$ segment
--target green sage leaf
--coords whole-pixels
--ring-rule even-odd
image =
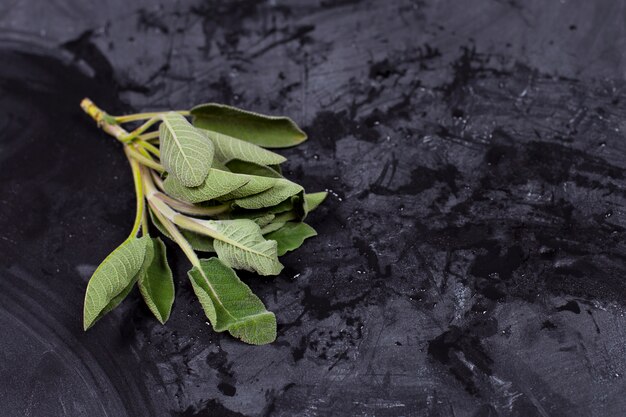
[[[300,220],[300,216],[298,214],[295,210],[291,210],[291,211],[281,213],[276,215],[273,221],[274,222],[286,222]]]
[[[194,222],[207,230],[207,234],[214,238],[213,245],[218,256],[224,263],[233,268],[256,272],[261,275],[278,275],[284,266],[278,261],[276,241],[267,241],[260,232],[260,228],[254,221],[245,219],[229,220],[202,220],[194,219]]]
[[[303,188],[299,185],[283,178],[277,179],[276,180],[275,184],[270,188],[260,193],[243,198],[236,199],[235,204],[239,207],[246,209],[257,209],[274,206],[295,195],[303,191]]]
[[[165,180],[163,184],[165,192],[171,196],[183,201],[194,203],[204,202],[221,197],[241,188],[251,181],[251,177],[241,174],[233,173],[216,169],[210,169],[203,183],[195,187],[187,187],[174,176],[168,176]]]
[[[250,196],[256,195],[272,188],[278,180],[275,178],[260,176],[246,176],[249,181],[241,187],[219,197],[218,200],[222,201],[222,202]],[[245,174],[236,174],[240,176]]]
[[[288,222],[278,230],[270,233],[265,236],[267,240],[275,240],[277,243],[277,252],[280,257],[289,251],[294,250],[301,246],[306,239],[317,235],[317,232],[310,226],[305,223],[299,222]]]
[[[212,162],[211,168],[213,169],[217,169],[222,171],[231,172],[231,170],[226,166],[225,162],[221,160],[215,155]]]
[[[275,164],[273,165],[268,165],[268,167],[272,169],[282,176],[283,174],[282,169],[280,165],[275,165]]]
[[[86,290],[83,320],[85,330],[89,329],[96,321],[118,305],[128,294],[137,280],[137,275],[143,263],[146,253],[146,247],[149,237],[128,239],[124,242],[105,258],[95,271],[90,279]]]
[[[296,217],[299,221],[303,221],[308,214],[309,210],[308,203],[305,197],[304,188],[299,193],[291,198],[292,204],[293,207],[291,211],[295,213]]]
[[[290,118],[282,117],[268,116],[220,104],[209,103],[196,106],[191,110],[194,125],[204,129],[215,131],[265,147],[272,148],[282,148],[294,146],[306,140],[307,136]]]
[[[317,208],[326,198],[328,194],[327,192],[318,192],[316,193],[312,193],[308,194],[308,193],[304,195],[304,198],[307,204],[308,212],[310,212]]]
[[[227,330],[233,336],[249,344],[261,345],[273,342],[276,337],[276,320],[274,314],[266,310],[261,300],[255,295],[247,285],[240,280],[232,269],[216,258],[205,260],[200,260],[200,266],[192,268],[188,273],[194,290],[201,304],[215,331],[220,332]]]
[[[261,210],[266,210],[268,213],[277,214],[292,210],[294,207],[294,199],[298,198],[298,196],[296,195],[289,199],[287,199],[278,204],[274,206],[263,209]]]
[[[209,172],[214,155],[214,146],[203,131],[196,128],[192,125],[181,115],[174,112],[170,112],[162,116],[162,122],[159,128],[159,132],[161,151],[161,161],[166,170],[180,181],[184,186],[193,187],[201,185],[205,180]]]
[[[138,274],[138,286],[145,302],[158,321],[164,324],[168,319],[170,315],[175,296],[175,292],[172,272],[167,262],[166,253],[166,248],[162,240],[158,238],[153,238],[148,241],[146,248],[146,254],[143,265]]]
[[[274,206],[265,208],[248,210],[236,207],[232,210],[217,215],[216,218],[222,220],[245,219],[250,219],[252,220],[261,218],[265,218],[270,215],[279,216],[287,212],[292,212],[294,208],[292,200],[298,197],[296,195],[290,199],[288,199]],[[295,214],[285,221],[293,220],[297,218]],[[272,223],[276,222],[276,218],[272,218]]]
[[[262,228],[270,223],[274,220],[275,216],[274,214],[269,214],[269,213],[263,215],[259,217],[252,218],[251,220],[253,220],[258,226]]]
[[[267,239],[266,235],[277,230],[278,230],[283,227],[286,223],[287,222],[279,221],[277,222],[273,221],[272,222],[266,225],[261,227],[261,232],[266,238]],[[277,252],[278,254],[278,249]]]
[[[213,240],[211,237],[207,236],[184,229],[180,229],[181,234],[182,234],[195,251],[206,252],[215,252],[213,244]],[[149,211],[151,220],[154,225],[162,234],[168,238],[173,241],[172,237],[167,230],[162,224],[158,218],[154,214],[151,209]]]
[[[232,159],[234,160],[229,161],[226,165],[230,171],[238,173],[259,176],[277,178],[282,178],[281,174],[271,167],[237,159]]]
[[[270,165],[279,164],[285,162],[286,158],[278,154],[255,145],[220,133],[209,131],[204,131],[215,146],[215,152],[219,160],[227,163],[234,159],[265,165]]]

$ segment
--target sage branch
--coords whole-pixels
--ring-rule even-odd
[[[83,320],[85,330],[122,302],[136,284],[147,306],[159,322],[165,324],[171,313],[174,300],[174,279],[167,261],[166,247],[159,237],[155,237],[157,232],[176,243],[192,265],[187,277],[213,329],[218,332],[228,331],[231,335],[247,343],[257,345],[270,343],[276,339],[276,317],[237,275],[234,269],[252,271],[262,275],[278,275],[283,267],[278,257],[301,246],[305,240],[317,234],[313,228],[303,222],[308,213],[320,205],[326,197],[326,192],[306,194],[303,187],[283,177],[280,165],[286,161],[285,157],[266,148],[284,148],[298,145],[307,139],[306,135],[290,118],[269,116],[215,103],[198,105],[187,111],[167,111],[114,116],[108,114],[86,98],[81,103],[82,109],[93,118],[101,129],[121,142],[132,171],[136,195],[136,213],[133,227],[127,239],[99,264],[86,288]],[[208,259],[200,259],[197,252],[214,254]],[[133,131],[122,126],[130,123],[139,124]]]

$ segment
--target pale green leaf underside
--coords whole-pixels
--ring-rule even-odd
[[[277,252],[279,256],[281,256],[288,252],[296,249],[300,247],[306,239],[317,235],[317,232],[311,227],[305,223],[299,222],[288,222],[280,229],[266,235],[266,239],[277,241]]]
[[[187,187],[174,176],[168,176],[163,183],[166,193],[171,196],[186,202],[195,203],[203,202],[219,198],[241,188],[251,181],[251,177],[246,175],[233,173],[216,169],[210,169],[203,183],[195,187]]]
[[[252,195],[247,197],[241,198],[235,200],[236,205],[245,209],[257,209],[274,206],[304,190],[301,186],[286,179],[276,179],[276,183],[269,189],[260,193]]]
[[[278,261],[276,241],[268,241],[263,238],[258,225],[254,221],[245,219],[219,221],[205,220],[196,221],[210,229],[214,239],[213,245],[218,256],[224,263],[233,268],[246,270],[259,273],[261,275],[278,275],[284,266]]]
[[[294,207],[294,200],[295,196],[293,197],[285,200],[278,204],[274,206],[262,209],[262,210],[266,210],[267,214],[268,213],[276,214],[292,210]]]
[[[268,311],[258,297],[254,295],[248,286],[240,280],[232,269],[216,258],[206,260],[200,260],[200,267],[194,267],[188,274],[195,292],[202,306],[214,329],[219,332],[227,330],[235,337],[247,343],[258,345],[270,343],[276,339],[276,320],[274,314]]]
[[[295,210],[291,210],[293,211],[284,212],[276,215],[273,221],[274,222],[284,222],[295,221],[299,219],[299,217]]]
[[[245,176],[249,180],[245,185],[219,197],[219,201],[227,201],[250,196],[261,193],[272,188],[278,180],[276,178],[272,178],[260,176]],[[245,175],[243,174],[235,174],[238,175]]]
[[[195,232],[183,229],[180,229],[181,234],[182,234],[195,251],[206,252],[215,252],[213,245],[213,239],[207,236],[196,233]],[[149,210],[152,222],[159,231],[165,236],[172,240],[172,237],[159,220],[153,213],[152,210]]]
[[[252,162],[244,161],[237,159],[229,161],[226,165],[229,170],[233,172],[244,174],[252,175],[275,178],[282,178],[282,174],[268,166],[259,164]]]
[[[226,166],[225,162],[220,160],[217,156],[218,155],[214,155],[214,156],[211,167],[212,168],[224,171],[231,172],[231,170]]]
[[[278,230],[286,224],[286,222],[280,221],[276,222],[272,222],[262,227],[261,228],[261,232],[268,240],[267,234],[268,234],[277,230]],[[278,246],[277,248],[277,254],[278,252]]]
[[[296,145],[307,139],[307,135],[290,119],[285,117],[268,116],[216,103],[209,103],[194,107],[190,112],[194,116],[193,123],[198,127],[218,132],[250,142],[260,146],[272,148],[282,148]]]
[[[294,209],[292,200],[298,196],[295,196],[290,199],[288,199],[274,206],[265,208],[250,210],[236,208],[232,211],[220,214],[215,217],[221,220],[244,219],[249,219],[254,221],[258,224],[260,222],[256,219],[261,219],[262,223],[272,215],[271,221],[272,223],[276,222],[276,217],[280,216],[284,213],[289,212]],[[294,215],[288,219],[283,221],[284,222],[298,218]],[[260,226],[264,228],[267,223]]]
[[[254,221],[261,228],[269,224],[273,221],[276,216],[273,214],[268,213],[263,215],[259,217],[256,217],[249,219]]]
[[[137,279],[137,274],[142,266],[146,253],[146,245],[149,237],[128,239],[124,242],[110,254],[105,259],[99,266],[91,277],[86,290],[83,321],[85,330],[89,328],[102,316],[119,304],[128,293]]]
[[[286,158],[278,154],[255,145],[220,133],[208,131],[204,131],[215,146],[215,152],[218,159],[226,163],[231,160],[236,159],[255,163],[263,165],[270,165],[279,164],[285,162]]]
[[[184,185],[188,187],[195,187],[203,183],[209,172],[214,155],[214,145],[206,136],[205,132],[194,127],[182,116],[176,113],[171,112],[162,116],[162,122],[159,128],[159,132],[161,152],[161,161],[166,170],[173,175]]]
[[[144,263],[139,273],[138,284],[139,288],[144,300],[151,311],[159,321],[163,324],[167,321],[170,315],[175,296],[175,292],[172,272],[167,262],[165,245],[159,238],[155,238],[148,241]]]

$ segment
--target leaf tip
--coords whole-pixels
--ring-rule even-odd
[[[84,318],[83,321],[83,331],[85,331],[85,332],[91,328],[93,326],[94,322],[93,320],[90,320],[86,318]]]
[[[297,140],[297,143],[295,144],[299,144],[305,142],[307,139],[308,141],[308,135],[301,129],[296,125],[296,127],[299,132],[298,132],[299,134],[296,140]]]

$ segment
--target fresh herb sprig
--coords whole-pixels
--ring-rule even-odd
[[[234,269],[252,271],[262,275],[278,275],[283,267],[277,257],[299,247],[305,239],[316,235],[315,230],[303,222],[304,218],[326,198],[326,192],[307,194],[301,186],[283,177],[280,166],[287,158],[264,148],[283,148],[297,145],[308,138],[290,118],[263,115],[219,104],[203,104],[186,111],[172,111],[110,116],[87,98],[81,102],[82,109],[95,120],[100,128],[121,142],[132,170],[136,195],[136,217],[128,238],[105,259],[94,272],[87,286],[84,308],[84,325],[85,331],[123,300],[136,284],[149,309],[162,324],[168,320],[174,300],[174,285],[172,272],[167,262],[166,249],[160,238],[151,236],[149,223],[179,246],[192,265],[188,275],[195,293],[214,330],[218,332],[225,331],[247,343],[259,345],[273,342],[276,337],[276,318],[237,276]],[[217,255],[207,259],[200,259],[196,252],[208,252]],[[130,133],[121,125],[142,122]]]

